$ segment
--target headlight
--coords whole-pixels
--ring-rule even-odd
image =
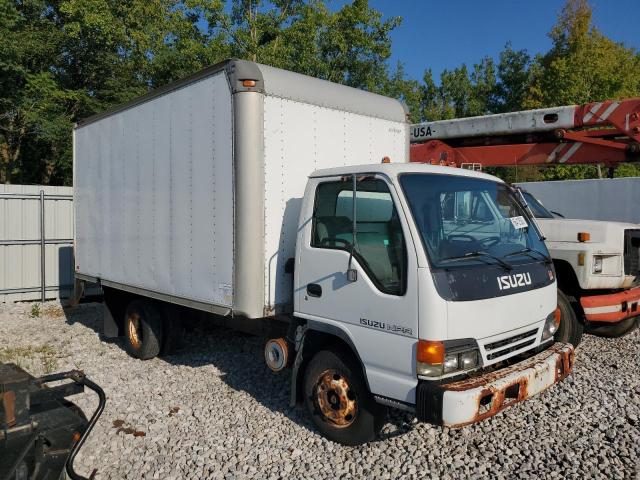
[[[547,316],[544,328],[542,334],[542,340],[543,342],[553,337],[553,336],[557,331],[560,325],[561,319],[561,315],[560,310],[558,307],[556,310]]]
[[[444,342],[419,340],[417,351],[417,371],[418,375],[433,377],[438,377],[446,374],[464,371],[478,367],[479,363],[479,353],[477,349],[446,353],[444,346]]]
[[[593,273],[602,273],[603,267],[603,257],[601,256],[596,255],[594,256],[593,257]]]
[[[460,354],[459,358],[460,362],[460,367],[464,370],[476,367],[479,364],[478,359],[478,353],[477,349],[472,351],[465,352]]]
[[[443,367],[444,367],[444,373],[450,373],[455,371],[458,370],[458,355],[456,354],[450,354],[446,355]]]

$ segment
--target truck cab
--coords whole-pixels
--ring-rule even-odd
[[[573,347],[553,341],[560,320],[556,308],[556,280],[553,265],[542,238],[513,189],[496,177],[467,170],[411,163],[382,164],[317,170],[310,177],[301,206],[294,271],[294,317],[299,321],[294,375],[303,370],[302,396],[316,425],[328,437],[351,445],[370,439],[379,427],[380,404],[416,412],[419,419],[447,426],[460,426],[485,418],[552,385],[572,371]],[[328,343],[313,339],[324,334],[335,340]]]
[[[583,330],[607,336],[620,336],[635,328],[640,312],[640,225],[620,222],[576,219],[568,219],[549,210],[529,192],[523,190],[523,195],[544,235],[546,243],[553,259],[558,277],[559,305],[563,314],[564,325],[557,331],[556,339],[578,345]]]

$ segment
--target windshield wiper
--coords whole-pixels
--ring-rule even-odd
[[[520,250],[515,251],[504,255],[504,258],[520,254],[524,254],[535,260],[542,260],[546,263],[552,263],[552,260],[543,253],[537,250],[527,247]],[[534,253],[540,256],[532,255]]]
[[[512,270],[513,266],[509,263],[496,256],[495,256],[484,251],[473,251],[475,252],[470,252],[463,255],[450,257],[441,260],[441,262],[451,262],[455,261],[468,259],[482,257],[487,257],[492,259],[496,262],[502,267],[506,270]]]

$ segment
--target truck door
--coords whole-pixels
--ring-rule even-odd
[[[355,245],[353,235],[353,176],[312,179],[307,190],[307,195],[301,216],[301,228],[298,235],[297,251],[298,261],[295,271],[296,314],[327,328],[337,328],[349,337],[363,363],[371,392],[405,401],[412,401],[416,382],[414,347],[418,332],[417,264],[414,250],[404,216],[399,208],[395,190],[385,178],[371,175],[358,180],[356,184],[356,225]],[[347,275],[352,248],[354,254],[350,265],[357,273],[357,279],[351,282]]]

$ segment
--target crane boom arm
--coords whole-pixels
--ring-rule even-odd
[[[640,97],[626,100],[611,100],[580,105],[568,106],[422,123],[411,126],[411,161],[456,166],[467,164],[486,166],[505,166],[526,165],[603,163],[609,167],[621,162],[640,160]]]

